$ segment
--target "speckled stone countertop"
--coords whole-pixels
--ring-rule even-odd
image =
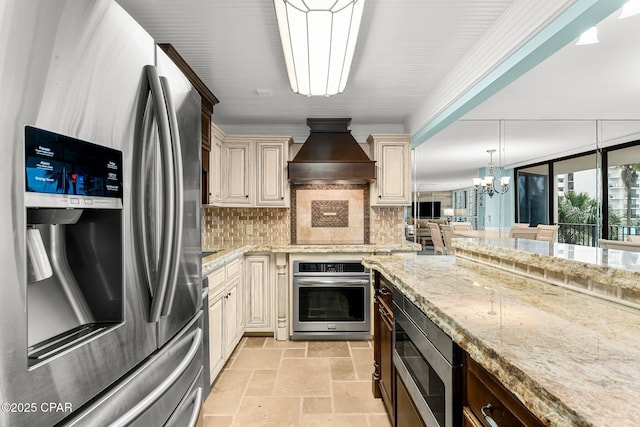
[[[640,253],[568,244],[555,243],[524,239],[506,239],[454,239],[453,243],[456,248],[456,255],[462,257],[534,277],[581,292],[605,298],[640,309]]]
[[[248,252],[263,253],[267,252],[274,253],[320,253],[324,254],[337,253],[378,254],[387,254],[401,252],[416,252],[421,250],[421,245],[416,243],[408,242],[401,244],[394,245],[388,244],[378,245],[374,244],[364,245],[301,245],[279,244],[260,244],[240,245],[229,247],[208,249],[203,249],[203,252],[211,251],[215,250],[215,253],[202,259],[202,274],[205,276],[221,266],[238,257]]]
[[[418,255],[365,256],[363,263],[368,267],[381,272],[475,360],[494,375],[546,424],[557,426],[638,426],[638,401],[640,394],[640,311],[625,306],[582,294],[538,280],[451,256],[420,256]]]

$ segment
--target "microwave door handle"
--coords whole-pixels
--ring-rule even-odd
[[[163,221],[160,251],[158,262],[159,272],[155,295],[152,300],[150,312],[150,321],[155,322],[159,320],[168,285],[171,265],[171,254],[173,249],[174,225],[175,218],[173,211],[175,204],[175,196],[173,160],[171,149],[171,133],[168,114],[160,80],[156,67],[151,65],[145,66],[154,103],[158,127],[160,151],[160,162],[162,166],[161,178],[162,182],[161,190],[164,194],[162,210],[163,214]]]
[[[171,311],[177,285],[177,279],[180,263],[180,257],[182,246],[183,218],[184,214],[184,201],[183,190],[184,186],[183,175],[183,168],[182,149],[176,112],[171,93],[169,81],[166,77],[159,77],[162,87],[166,104],[171,134],[172,146],[172,157],[174,173],[173,185],[175,190],[174,215],[173,247],[169,264],[170,269],[169,280],[169,285],[166,294],[161,315],[166,317]]]
[[[200,350],[202,343],[203,333],[200,327],[192,333],[192,343],[188,351],[183,359],[176,367],[161,383],[134,406],[111,423],[110,422],[109,427],[117,427],[130,425],[134,421],[144,412],[162,397],[181,377],[188,368]]]

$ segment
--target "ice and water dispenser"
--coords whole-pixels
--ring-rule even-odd
[[[87,339],[124,320],[123,309],[123,213],[122,152],[117,150],[28,126],[25,129],[25,190],[27,281],[28,347],[29,363],[32,365],[55,355],[83,339]]]

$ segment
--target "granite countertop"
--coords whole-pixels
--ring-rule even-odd
[[[640,310],[579,293],[538,280],[451,256],[392,255],[365,257],[363,262],[367,267],[380,271],[475,360],[494,375],[546,424],[562,426],[592,425],[603,426],[622,426],[637,425],[637,401],[640,391]]]
[[[262,253],[266,252],[277,253],[322,253],[324,254],[335,253],[387,254],[399,252],[416,252],[421,250],[421,245],[416,243],[406,241],[401,244],[367,244],[339,245],[296,245],[275,243],[255,244],[248,244],[214,248],[210,249],[203,249],[203,252],[215,251],[216,252],[202,259],[203,268],[202,271],[203,276],[208,274],[237,257],[249,252]]]

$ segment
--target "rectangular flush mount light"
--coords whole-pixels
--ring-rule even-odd
[[[330,96],[344,92],[354,52],[365,0],[274,0],[275,8],[289,80],[293,91],[306,96]]]

